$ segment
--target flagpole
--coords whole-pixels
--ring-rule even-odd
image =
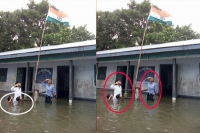
[[[148,24],[148,20],[150,13],[149,11],[149,14],[147,18],[145,27],[143,35],[142,43],[141,46],[140,53],[139,57],[138,62],[136,73],[136,77],[134,81],[135,84],[134,85],[136,91],[137,80],[138,74],[140,63],[140,61],[142,53],[142,48],[144,43],[144,39],[146,32]],[[150,10],[151,12],[152,5],[151,3],[151,7]],[[135,94],[135,91],[134,92]]]
[[[42,35],[40,43],[40,48],[38,56],[37,64],[36,65],[36,69],[34,81],[33,94],[33,99],[34,97],[34,91],[36,84],[36,78],[37,76],[39,63],[41,51],[42,44],[44,33],[46,26],[47,18],[50,7],[50,3],[49,6],[49,8],[47,14],[44,24]]]

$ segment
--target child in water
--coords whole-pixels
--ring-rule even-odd
[[[113,102],[113,95],[109,94],[108,93],[107,98],[109,102]],[[119,93],[117,96],[116,94],[116,98],[119,102],[121,99],[121,95]]]
[[[109,94],[108,93],[107,98],[109,102],[113,102],[113,95]]]
[[[8,98],[7,99],[10,105],[13,105],[13,98],[14,100],[13,96],[8,96]],[[21,97],[19,95],[16,99],[17,102],[20,103],[21,103]]]
[[[9,104],[13,105],[13,97],[12,96],[8,96],[7,101],[8,99]]]

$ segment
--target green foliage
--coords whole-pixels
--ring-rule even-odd
[[[0,12],[0,40],[1,38],[0,46],[0,50],[1,52],[13,50],[29,48],[34,47],[35,42],[39,46],[46,17],[48,10],[48,5],[49,5],[48,1],[44,0],[38,4],[31,0],[30,1],[27,5],[28,9],[23,9],[17,10],[13,12]],[[43,46],[47,46],[48,44],[52,45],[56,45],[66,43],[82,41],[95,39],[95,35],[86,30],[86,25],[78,27],[72,27],[72,29],[61,24],[49,22],[47,22],[43,40]],[[16,36],[18,36],[18,39],[12,39]],[[57,8],[53,6],[56,10]]]
[[[141,3],[137,3],[133,0],[131,2],[127,4],[129,8],[127,9],[116,10],[112,12],[108,12],[98,11],[97,14],[97,51],[104,50],[113,49],[117,48],[132,47],[136,45],[137,41],[139,45],[141,44],[145,26],[147,21],[146,20],[148,16],[150,10],[151,4],[148,0],[145,0]],[[152,22],[148,21],[148,26],[145,37],[144,45],[163,43],[170,42],[185,40],[195,39],[200,38],[200,34],[199,34],[195,32],[191,29],[191,25],[181,27],[177,26],[178,27],[172,27],[168,25],[163,23]],[[113,38],[115,35],[119,35],[115,39]],[[161,10],[160,8],[156,6],[156,8],[160,9]]]

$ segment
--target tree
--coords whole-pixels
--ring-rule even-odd
[[[118,48],[131,47],[136,46],[136,42],[140,45],[142,42],[142,40],[144,29],[146,25],[147,20],[146,20],[150,10],[151,3],[147,0],[145,0],[141,3],[137,3],[133,0],[131,2],[126,5],[128,5],[128,9],[118,9],[112,12],[108,12],[98,11],[97,14],[97,51]],[[144,45],[149,45],[150,43],[155,44],[169,42],[179,41],[184,40],[195,39],[200,38],[200,34],[195,32],[191,29],[191,25],[187,26],[179,27],[180,26],[175,27],[175,28],[163,23],[150,22],[149,20],[148,25],[148,26],[145,37]],[[160,9],[161,10],[160,8],[156,6],[156,8]]]
[[[1,37],[0,50],[1,52],[7,51],[35,47],[34,44],[40,45],[40,41],[45,22],[45,20],[48,10],[48,5],[49,5],[48,1],[44,0],[41,2],[37,4],[34,1],[30,0],[31,1],[27,4],[28,8],[29,9],[23,9],[17,10],[13,12],[0,12],[0,39]],[[66,43],[81,41],[90,40],[95,39],[95,38],[94,34],[90,33],[86,28],[87,25],[77,27],[73,26],[72,29],[64,25],[56,23],[48,22],[47,22],[44,36],[43,41],[43,46],[52,45],[56,45]],[[58,10],[57,8],[53,6],[54,8]]]

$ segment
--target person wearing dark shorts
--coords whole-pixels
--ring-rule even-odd
[[[42,84],[46,89],[45,93],[46,91],[45,102],[48,103],[52,103],[54,95],[55,89],[54,90],[54,85],[53,85],[51,80],[49,79],[47,79],[43,81]],[[48,83],[45,83],[46,82]]]

